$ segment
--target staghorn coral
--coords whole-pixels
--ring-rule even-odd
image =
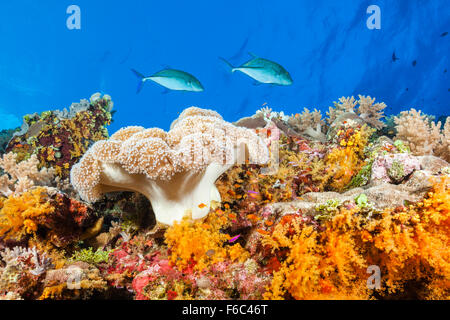
[[[420,110],[411,109],[411,110],[401,112],[398,117],[394,117],[395,127],[397,132],[396,139],[402,140],[409,148],[414,155],[435,155],[440,157],[447,161],[450,161],[450,121],[448,117],[442,131],[440,122],[436,123],[427,115],[422,113]]]
[[[130,127],[124,128],[113,134],[108,141],[99,141],[91,147],[78,164],[73,167],[71,173],[71,181],[84,200],[92,201],[99,200],[102,194],[109,191],[130,190],[142,193],[150,200],[157,221],[169,225],[176,221],[180,221],[188,210],[196,220],[208,214],[211,200],[220,201],[220,196],[214,184],[217,178],[239,160],[243,162],[246,156],[251,163],[262,163],[268,161],[268,151],[263,141],[252,130],[236,127],[226,122],[217,114],[212,111],[192,107],[185,110],[173,124],[169,133],[157,128],[147,129],[140,127]]]
[[[19,194],[28,190],[35,186],[45,186],[51,185],[52,180],[54,177],[54,170],[43,168],[39,170],[38,168],[39,162],[36,155],[32,155],[29,159],[21,161],[17,164],[17,154],[10,152],[0,157],[0,168],[2,168],[5,173],[0,178],[0,192],[7,197],[14,193]]]
[[[18,161],[26,159],[32,155],[36,155],[40,168],[53,168],[58,176],[63,179],[69,176],[70,169],[81,157],[93,142],[105,139],[109,136],[106,127],[111,123],[112,115],[112,108],[113,104],[110,97],[106,95],[102,98],[97,93],[91,97],[91,101],[83,100],[78,104],[73,104],[70,111],[46,111],[39,114],[28,115],[24,117],[23,131],[16,133],[7,146],[6,151],[16,153]]]
[[[384,127],[384,123],[380,119],[384,116],[382,111],[386,108],[386,104],[382,103],[374,103],[376,99],[369,96],[365,96],[359,95],[359,100],[357,100],[353,97],[341,97],[338,102],[334,102],[334,107],[329,107],[329,111],[327,113],[328,117],[327,122],[331,125],[337,118],[345,113],[350,112],[356,113],[362,119],[368,124],[373,127],[377,129],[381,129]]]

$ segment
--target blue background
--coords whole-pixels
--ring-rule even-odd
[[[19,126],[24,114],[65,107],[98,91],[111,95],[117,111],[111,131],[129,125],[157,126],[166,129],[181,110],[192,105],[215,109],[230,121],[252,114],[265,103],[275,110],[282,110],[286,113],[296,113],[306,107],[324,110],[341,96],[362,94],[374,96],[388,105],[387,113],[397,113],[401,110],[414,107],[435,115],[448,114],[450,107],[450,35],[440,36],[445,32],[450,32],[450,5],[448,0],[385,0],[245,1],[230,0],[224,1],[155,1],[133,0],[124,1],[88,0],[17,0],[0,2],[0,129]],[[252,79],[240,73],[231,74],[218,57],[224,57],[237,65],[249,60],[248,51],[277,62],[289,71],[294,81],[293,86],[281,87],[264,85],[254,86]],[[128,68],[134,68],[147,75],[169,66],[194,74],[205,87],[204,93],[174,92],[163,94],[164,88],[152,82],[147,83],[140,94],[136,95],[137,80]],[[66,9],[71,3],[81,7],[81,30],[68,30]],[[368,30],[366,8],[373,3],[381,8],[381,30]],[[399,60],[391,61],[394,50]]]

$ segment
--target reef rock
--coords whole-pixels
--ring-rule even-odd
[[[407,153],[398,153],[394,154],[380,155],[374,159],[374,161],[372,166],[371,181],[374,184],[380,181],[388,183],[400,183],[415,170],[419,170],[421,168],[420,163],[418,159],[412,155]]]
[[[418,156],[417,159],[419,162],[422,170],[426,170],[432,174],[437,174],[441,173],[444,169],[450,167],[450,164],[446,161],[438,157],[430,155],[426,155],[424,156]]]
[[[353,201],[358,195],[363,194],[367,195],[368,202],[373,203],[374,207],[380,210],[388,208],[393,208],[406,205],[404,203],[413,203],[421,200],[425,194],[429,191],[432,185],[429,175],[422,171],[415,171],[407,183],[398,185],[387,183],[382,183],[365,188],[354,188],[344,193],[330,192],[313,192],[304,194],[300,200],[289,202],[276,203],[267,205],[268,211],[275,212],[279,212],[280,216],[294,213],[300,211],[309,215],[314,215],[316,206],[325,203],[330,200],[336,200],[340,202]]]

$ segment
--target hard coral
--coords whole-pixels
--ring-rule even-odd
[[[268,161],[268,151],[263,141],[252,130],[236,127],[226,122],[214,111],[191,107],[184,111],[172,125],[171,131],[167,132],[157,128],[147,129],[140,127],[130,127],[124,128],[113,134],[108,141],[99,141],[92,146],[77,165],[71,169],[71,182],[85,201],[97,201],[104,192],[127,190],[136,191],[145,195],[151,202],[157,221],[170,225],[175,221],[180,221],[189,210],[195,220],[208,215],[211,201],[220,201],[220,196],[214,184],[217,178],[239,160],[243,162],[247,156],[250,163],[262,163]]]
[[[26,249],[26,248],[16,246],[12,249],[7,248],[1,251],[0,251],[0,295],[6,294],[15,298],[13,299],[20,299],[24,298],[29,299],[35,299],[37,292],[41,290],[42,286],[42,277],[49,269],[53,268],[52,259],[45,253],[40,252],[36,247]],[[1,268],[2,264],[5,268]]]

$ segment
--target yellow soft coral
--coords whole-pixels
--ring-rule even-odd
[[[360,129],[355,131],[347,138],[342,138],[339,142],[339,147],[333,149],[327,156],[325,160],[326,163],[329,167],[332,173],[332,177],[330,185],[333,190],[342,191],[350,182],[353,176],[361,169],[364,164],[364,149],[368,142],[370,136],[374,131],[365,125]]]
[[[286,293],[296,299],[366,299],[367,295],[362,288],[364,283],[356,281],[357,275],[362,273],[365,263],[360,255],[350,234],[342,230],[335,230],[331,232],[319,233],[311,226],[301,227],[301,217],[292,221],[290,228],[280,223],[276,226],[272,235],[272,240],[266,239],[266,244],[273,242],[279,243],[274,248],[289,248],[289,254],[279,270],[275,272],[271,285],[265,294],[264,299],[283,299]]]
[[[319,231],[311,226],[303,226],[299,216],[288,225],[281,223],[276,225],[271,235],[264,239],[263,244],[272,248],[274,253],[288,251],[287,256],[283,259],[279,270],[275,271],[271,285],[265,294],[265,299],[282,299],[287,295],[297,299],[366,299],[372,297],[373,291],[367,287],[367,267],[373,265],[379,266],[381,273],[381,288],[378,295],[388,295],[406,291],[408,281],[413,281],[417,284],[422,284],[421,289],[413,292],[414,297],[429,299],[450,298],[450,178],[444,177],[434,184],[433,191],[428,194],[423,201],[404,209],[387,209],[369,219],[359,213],[358,208],[349,209],[343,208],[333,218],[323,223],[324,231]]]
[[[0,236],[8,238],[19,238],[26,234],[31,234],[37,231],[37,226],[42,219],[43,218],[54,211],[54,208],[47,202],[46,189],[41,187],[30,190],[18,196],[11,196],[4,201],[0,213]]]
[[[194,222],[187,218],[178,223],[176,223],[166,231],[165,240],[171,252],[170,258],[171,262],[181,270],[193,265],[196,270],[201,270],[212,264],[229,259],[232,261],[238,260],[242,262],[249,258],[249,253],[242,248],[240,244],[228,245],[223,245],[231,238],[228,234],[219,232],[226,221],[214,213],[211,213],[207,220]]]

